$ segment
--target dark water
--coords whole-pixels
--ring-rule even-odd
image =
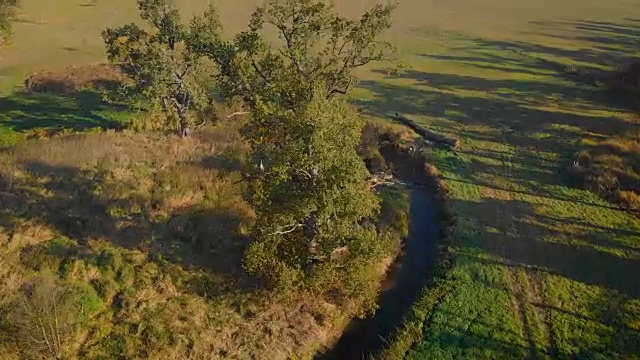
[[[326,353],[316,356],[314,360],[358,360],[367,358],[381,349],[385,344],[386,340],[401,323],[428,280],[430,272],[437,260],[439,222],[435,202],[427,192],[421,189],[409,190],[410,200],[410,222],[409,235],[404,247],[403,252],[391,269],[385,282],[378,301],[379,308],[373,316],[360,320],[353,320],[334,347]]]

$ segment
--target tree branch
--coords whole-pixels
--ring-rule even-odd
[[[300,169],[295,169],[299,172],[305,175],[310,179],[312,179],[313,178],[311,174],[308,171]]]
[[[251,64],[253,68],[258,74],[267,84],[267,85],[271,87],[272,86],[271,81],[263,72],[258,66],[256,63],[254,58],[252,56],[251,58]]]
[[[243,115],[250,114],[250,112],[246,111],[238,111],[240,112],[235,112],[227,116],[226,118],[229,119],[233,117]]]
[[[406,185],[406,184],[398,180],[393,178],[393,175],[381,173],[382,174],[377,174],[368,179],[369,185],[370,185],[370,189],[373,189],[379,186],[402,185]]]
[[[305,225],[301,224],[297,223],[299,224],[288,225],[280,228],[280,230],[274,232],[267,235],[269,236],[280,235],[290,233]]]

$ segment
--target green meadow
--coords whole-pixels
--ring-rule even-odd
[[[640,21],[631,15],[640,12],[640,5],[622,1],[461,1],[433,2],[420,6],[424,20],[405,23],[400,43],[407,70],[391,77],[378,72],[360,85],[374,112],[402,111],[432,129],[460,137],[462,144],[458,151],[433,150],[434,162],[450,192],[452,210],[457,218],[451,249],[457,260],[441,289],[427,290],[415,310],[422,335],[406,356],[410,359],[630,359],[640,357],[640,220],[588,191],[576,189],[564,171],[584,144],[638,129],[638,117],[627,110],[624,103],[610,95],[604,86],[589,76],[611,69],[617,62],[639,54]],[[399,19],[409,12],[407,1]]]

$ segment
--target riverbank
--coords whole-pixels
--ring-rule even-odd
[[[398,337],[399,329],[404,328],[406,321],[414,316],[413,307],[424,295],[424,289],[434,282],[434,277],[442,273],[443,264],[450,262],[441,257],[442,239],[448,237],[447,226],[442,226],[449,220],[446,208],[446,192],[439,181],[434,167],[430,166],[428,160],[429,148],[416,150],[418,146],[413,133],[399,127],[370,124],[369,128],[365,130],[365,138],[376,139],[369,145],[368,160],[370,167],[389,172],[403,184],[402,191],[407,193],[410,201],[409,218],[409,233],[397,258],[389,268],[381,286],[381,292],[377,300],[378,310],[372,315],[363,319],[355,319],[350,322],[341,336],[330,350],[315,357],[316,360],[351,359],[371,358],[387,347],[391,340]]]

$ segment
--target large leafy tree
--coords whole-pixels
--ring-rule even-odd
[[[352,71],[371,62],[387,59],[392,53],[392,46],[380,40],[381,33],[391,25],[392,6],[377,6],[367,12],[357,21],[338,16],[329,4],[312,0],[271,0],[254,12],[247,30],[240,33],[231,41],[205,41],[193,44],[195,52],[206,54],[219,65],[218,86],[226,97],[240,96],[253,113],[243,129],[243,134],[251,146],[255,165],[251,175],[251,200],[258,215],[254,233],[254,241],[247,253],[245,264],[250,271],[271,276],[278,281],[295,281],[327,267],[344,268],[344,262],[355,257],[369,255],[377,239],[372,220],[378,209],[378,200],[366,183],[367,171],[356,150],[361,134],[362,122],[338,94],[346,94],[354,81]],[[274,28],[279,36],[280,42],[270,41],[267,34]],[[195,23],[207,23],[208,14]]]
[[[19,0],[0,0],[0,48],[4,47],[8,43],[10,38],[12,34],[12,26],[15,19],[17,8],[18,10]]]
[[[208,13],[206,32],[191,31],[199,28],[185,25],[181,22],[180,14],[173,0],[137,0],[141,18],[149,24],[149,31],[133,23],[116,28],[106,29],[102,35],[107,47],[108,60],[132,80],[132,84],[123,89],[123,93],[127,98],[148,101],[152,107],[161,108],[169,118],[178,121],[181,136],[186,136],[189,132],[187,119],[190,110],[202,108],[207,102],[206,89],[203,81],[197,75],[202,67],[202,56],[192,51],[191,42],[202,43],[202,36],[209,36],[208,42],[217,39],[219,26],[218,20],[212,8]],[[204,19],[199,18],[201,26]]]
[[[388,42],[380,40],[380,35],[392,25],[393,5],[378,5],[365,13],[357,20],[339,16],[329,4],[315,0],[267,0],[266,5],[257,9],[252,16],[247,30],[239,33],[232,42],[213,41],[198,44],[199,51],[206,53],[220,65],[218,80],[224,95],[230,96],[240,96],[250,105],[258,97],[290,109],[294,108],[301,102],[309,101],[312,94],[327,97],[347,93],[355,81],[352,70],[376,61],[390,60],[394,53],[394,47]],[[276,47],[264,34],[275,31],[282,42]],[[322,91],[317,91],[320,83]]]

